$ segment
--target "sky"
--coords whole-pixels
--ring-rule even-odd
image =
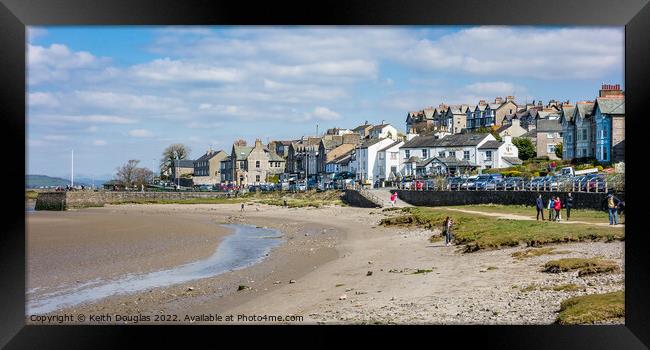
[[[332,127],[352,128],[367,121],[376,124],[384,121],[404,131],[407,112],[441,104],[475,104],[481,99],[492,101],[498,96],[514,95],[517,103],[554,99],[574,101],[594,100],[602,83],[624,85],[624,27],[408,26],[345,27],[151,26],[54,26],[50,27],[28,27],[27,60],[26,173],[69,178],[71,155],[74,148],[75,175],[107,179],[113,177],[116,168],[131,159],[141,160],[140,165],[150,168],[158,163],[164,148],[174,142],[190,146],[192,159],[198,158],[209,148],[230,150],[233,141],[242,138],[249,142],[294,139],[323,132]]]

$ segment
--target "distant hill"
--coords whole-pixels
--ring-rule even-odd
[[[53,187],[59,186],[64,187],[70,184],[69,179],[65,179],[56,177],[52,177],[44,175],[26,175],[26,182],[25,187],[28,188]],[[80,185],[91,186],[93,182],[93,178],[85,178],[75,178],[75,186]],[[102,180],[94,179],[95,186],[101,186],[108,180]]]

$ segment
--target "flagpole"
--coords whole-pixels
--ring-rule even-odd
[[[74,187],[74,151],[72,148],[71,153],[71,187]]]

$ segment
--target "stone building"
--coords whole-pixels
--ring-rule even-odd
[[[536,136],[536,147],[537,157],[547,156],[551,159],[559,159],[555,153],[555,150],[558,145],[563,142],[563,130],[561,121],[558,119],[540,119],[537,121]]]
[[[210,148],[206,153],[194,161],[193,181],[194,185],[214,185],[222,182],[221,170],[221,161],[228,157],[228,153],[222,150],[215,151]]]

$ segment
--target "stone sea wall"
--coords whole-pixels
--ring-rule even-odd
[[[534,206],[538,193],[534,191],[421,191],[397,190],[400,199],[410,204],[418,206],[442,206],[463,205],[486,204],[523,205]],[[603,193],[572,192],[572,196],[574,197],[573,208],[580,209],[592,209],[601,210],[607,195]],[[544,200],[545,205],[550,196],[559,196],[562,201],[567,197],[567,192],[562,192],[553,191],[549,192],[539,192]],[[624,200],[624,194],[615,194],[619,199]]]
[[[134,192],[90,191],[73,191],[69,192],[43,192],[38,194],[35,210],[64,210],[68,208],[78,208],[103,206],[105,204],[113,204],[117,203],[152,200],[181,200],[197,198],[224,198],[227,194],[220,192]]]

